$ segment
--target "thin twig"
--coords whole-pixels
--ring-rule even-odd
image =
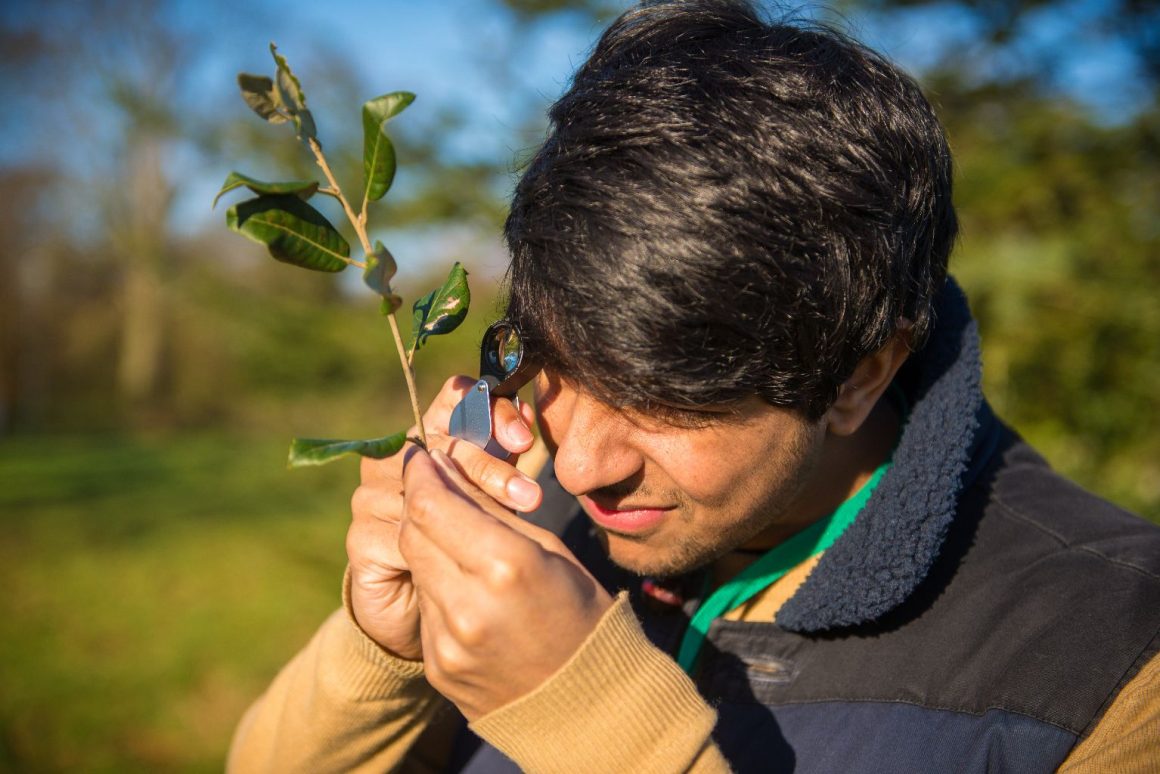
[[[323,153],[320,144],[313,138],[309,138],[309,146],[329,185],[327,189],[319,189],[333,196],[340,202],[349,221],[354,228],[366,255],[374,254],[365,229],[365,214],[366,202],[361,216],[356,216],[335,178]],[[425,449],[427,440],[417,393],[412,365],[413,352],[408,353],[402,339],[396,315],[394,310],[387,316],[403,370],[413,412],[420,439]],[[365,269],[365,264],[352,260],[351,263]]]
[[[337,182],[330,168],[319,144],[314,138],[309,138],[309,146],[315,158],[316,162],[323,172],[335,196],[341,204],[348,219],[356,231],[365,253],[369,256],[373,252],[364,229],[359,227],[358,219]]]

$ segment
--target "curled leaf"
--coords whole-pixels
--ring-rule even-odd
[[[364,194],[367,201],[376,201],[382,198],[390,188],[395,175],[397,163],[393,144],[386,133],[385,126],[388,120],[398,114],[415,100],[414,93],[400,91],[386,94],[366,102],[363,106],[362,116],[364,133]]]
[[[360,440],[312,439],[292,439],[288,457],[288,467],[301,467],[325,464],[345,455],[351,454],[378,459],[386,458],[394,455],[404,446],[407,440],[405,431],[376,439]]]
[[[285,57],[278,53],[276,45],[271,41],[270,50],[277,66],[276,79],[277,89],[281,103],[291,115],[306,109],[306,100],[299,81],[290,68]]]
[[[270,43],[270,50],[276,64],[275,93],[281,106],[294,122],[296,133],[300,140],[316,139],[316,126],[311,113],[306,107],[306,98],[299,81],[290,68],[285,57],[279,54],[275,43]]]
[[[231,207],[226,213],[227,225],[230,229],[266,246],[274,259],[312,270],[334,272],[344,270],[349,260],[349,245],[346,241],[321,213],[294,195],[272,194],[245,201]]]
[[[308,200],[318,189],[320,184],[316,181],[292,181],[275,183],[260,181],[232,170],[228,176],[213,201],[214,207],[224,194],[243,186],[257,194],[291,194],[297,196],[303,200]]]
[[[409,350],[414,352],[424,345],[429,336],[446,334],[458,327],[466,316],[470,302],[470,293],[467,281],[467,272],[459,262],[455,262],[449,273],[448,278],[440,288],[432,291],[414,303],[411,339]]]
[[[288,116],[279,110],[281,103],[278,93],[275,89],[273,80],[267,77],[243,73],[238,73],[237,80],[244,100],[259,116],[273,124],[285,123],[289,120]]]
[[[380,241],[376,240],[374,252],[367,257],[367,264],[363,275],[364,283],[382,297],[381,310],[384,316],[390,314],[399,308],[403,300],[392,292],[390,282],[397,272],[397,264],[388,249]]]
[[[314,120],[310,111],[305,109],[294,114],[293,119],[297,137],[304,142],[310,139],[314,139],[317,143],[317,130]]]
[[[391,292],[390,282],[397,272],[397,265],[392,255],[381,241],[376,240],[373,253],[367,258],[367,266],[364,272],[364,281],[367,286],[381,295]]]

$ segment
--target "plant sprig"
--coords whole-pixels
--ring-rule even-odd
[[[414,302],[410,344],[405,346],[396,315],[403,301],[390,286],[398,266],[388,249],[378,240],[372,245],[367,232],[368,205],[383,198],[393,183],[397,166],[394,146],[385,126],[416,99],[411,92],[393,92],[371,99],[361,107],[364,139],[362,203],[357,214],[330,168],[317,134],[317,128],[299,81],[272,42],[269,47],[276,66],[275,78],[242,73],[237,78],[245,103],[270,124],[290,124],[324,175],[326,186],[317,181],[266,182],[232,171],[214,199],[214,205],[225,194],[243,187],[257,195],[230,207],[226,215],[227,227],[265,246],[274,259],[314,271],[339,272],[352,265],[363,270],[364,283],[383,298],[379,309],[387,318],[406,383],[418,436],[416,441],[426,447],[427,438],[414,379],[413,358],[430,336],[449,333],[459,326],[466,315],[470,301],[466,270],[456,261],[443,285]],[[402,432],[380,438],[354,441],[327,439],[293,439],[289,456],[289,466],[324,464],[348,453],[383,459],[398,452],[409,438]],[[316,193],[336,198],[356,234],[364,254],[362,262],[350,256],[350,245],[322,213],[308,203]]]

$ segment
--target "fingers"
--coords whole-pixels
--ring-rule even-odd
[[[507,399],[495,400],[494,432],[501,444],[511,454],[521,454],[533,445],[533,437],[530,429],[535,415],[529,412],[530,407],[521,406],[519,410]],[[454,409],[477,382],[470,377],[458,374],[447,379],[424,415],[424,426],[429,438],[429,446],[435,448],[439,445],[432,437],[438,435],[447,436],[449,432],[449,420]],[[397,480],[402,476],[402,456],[396,456],[381,460],[363,457],[360,464],[360,476],[363,483]],[[524,499],[518,503],[508,502],[513,507],[524,508],[535,507],[539,503],[530,504]],[[418,428],[413,425],[407,431],[408,436],[418,436]]]
[[[452,557],[467,570],[477,569],[484,558],[501,550],[500,544],[514,540],[527,542],[493,514],[504,513],[484,496],[473,496],[475,489],[462,475],[448,457],[438,449],[429,454],[416,453],[408,463],[404,476],[404,484],[407,492],[404,509],[405,533],[408,545],[401,546],[405,553],[416,545],[415,530],[423,534],[423,540],[433,542],[439,551]]]
[[[364,474],[364,483],[357,488],[351,498],[351,511],[353,520],[374,520],[392,523],[397,523],[402,512],[403,496],[401,482],[396,479],[392,482],[384,481],[369,482]]]
[[[450,416],[455,407],[472,388],[475,384],[476,380],[464,375],[457,375],[447,379],[441,389],[424,414],[424,425],[427,432],[447,433]],[[417,428],[412,428],[408,434],[417,434]]]
[[[365,520],[357,520],[352,522],[348,530],[346,541],[347,554],[352,568],[356,572],[365,571],[377,577],[396,577],[399,573],[408,571],[408,566],[398,547],[398,526],[388,526]]]
[[[501,545],[512,541],[528,547],[534,544],[548,552],[571,557],[570,553],[557,536],[528,522],[509,511],[497,506],[493,499],[477,487],[438,449],[430,455],[417,454],[408,467],[407,475],[421,477],[417,483],[410,483],[413,479],[407,478],[408,491],[406,502],[413,507],[407,512],[420,515],[416,520],[420,529],[446,550],[461,553],[485,553],[490,551],[497,555],[503,550]],[[421,462],[425,470],[411,474],[414,462]],[[462,512],[465,502],[475,506],[467,513]],[[495,545],[484,545],[483,540],[495,540]],[[431,470],[439,474],[432,478]],[[462,515],[450,516],[446,513]]]
[[[542,491],[538,483],[521,472],[510,462],[494,457],[473,444],[457,439],[447,439],[447,444],[441,440],[432,447],[445,451],[458,467],[458,471],[486,495],[510,509],[528,512],[538,508],[542,500]]]
[[[532,427],[536,420],[535,409],[532,403],[524,401],[519,403],[518,410],[524,422],[527,427]]]
[[[530,428],[531,424],[514,404],[506,398],[499,398],[494,401],[493,408],[493,435],[509,453],[518,454],[525,452],[532,446],[534,439]]]

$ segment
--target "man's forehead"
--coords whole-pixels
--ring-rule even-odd
[[[535,382],[537,400],[550,402],[561,389],[577,393],[598,403],[611,412],[627,419],[634,424],[657,428],[690,429],[719,425],[742,424],[762,417],[771,412],[784,412],[788,410],[773,406],[755,394],[736,401],[694,404],[656,399],[645,401],[618,401],[591,378],[563,373],[550,367],[542,369]]]

